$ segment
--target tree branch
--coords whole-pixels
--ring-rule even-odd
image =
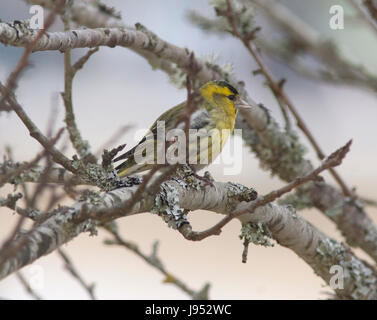
[[[308,139],[316,152],[319,159],[323,160],[326,156],[309,129],[306,124],[289,98],[273,77],[258,55],[251,41],[254,37],[254,33],[244,34],[239,29],[237,25],[237,21],[242,19],[238,17],[241,13],[233,10],[230,0],[226,0],[227,4],[227,10],[219,14],[227,18],[230,26],[232,34],[242,42],[254,59],[258,65],[262,74],[263,74],[272,90],[282,101],[290,111],[296,120],[298,126]],[[350,197],[353,195],[337,172],[331,167],[329,171],[341,188],[345,196]]]
[[[36,45],[39,41],[45,34],[47,29],[50,27],[54,20],[56,15],[64,6],[65,0],[59,0],[54,7],[52,11],[48,16],[44,25],[44,28],[36,32],[35,30],[35,35],[32,40],[25,45],[25,49],[23,54],[20,59],[15,69],[11,73],[7,80],[5,87],[1,90],[2,92],[2,96],[0,102],[1,107],[7,99],[8,101],[8,96],[13,90],[16,84],[17,79],[23,70],[28,64],[28,58],[35,48]]]
[[[313,170],[312,164],[303,157],[304,149],[295,134],[282,132],[276,122],[264,108],[257,105],[247,94],[240,83],[225,72],[220,67],[195,58],[195,62],[200,69],[196,77],[201,83],[216,79],[226,79],[239,89],[245,99],[256,107],[249,110],[241,110],[241,114],[237,119],[236,127],[243,130],[243,138],[256,154],[265,168],[269,168],[273,174],[277,174],[282,180],[290,181]],[[57,46],[69,47],[90,45],[95,46],[100,45],[96,39],[105,39],[105,43],[110,43],[109,37],[113,39],[113,44],[119,43],[129,45],[131,49],[147,52],[160,61],[168,61],[186,70],[190,64],[190,51],[186,49],[177,47],[161,39],[152,33],[125,29],[119,30],[105,28],[94,30],[80,30],[76,33],[50,33],[53,42]],[[350,244],[361,248],[377,262],[377,228],[365,213],[362,207],[343,196],[335,189],[329,185],[323,183],[319,189],[318,184],[307,185],[305,192],[312,201],[313,205],[326,214],[342,203],[341,210],[336,216],[329,214],[329,218],[335,222]],[[0,23],[0,41],[12,39],[11,43],[23,44],[29,36],[20,34],[20,42],[16,41],[16,33],[9,25]],[[52,45],[48,39],[44,39],[46,45]],[[352,224],[344,223],[351,220]],[[45,45],[40,42],[41,48]]]
[[[372,270],[361,261],[357,259],[347,247],[327,237],[300,217],[296,215],[292,207],[284,207],[272,203],[258,208],[251,214],[247,212],[238,218],[243,222],[259,222],[266,223],[273,237],[282,245],[291,249],[302,258],[329,284],[331,276],[328,267],[337,264],[347,269],[344,290],[335,290],[340,297],[369,299],[376,298],[376,279]],[[24,241],[21,247],[0,266],[0,279],[24,266],[31,263],[40,257],[53,251],[79,234],[86,231],[95,232],[95,226],[99,223],[106,223],[118,217],[127,216],[147,211],[155,211],[156,197],[147,193],[126,213],[124,208],[137,190],[137,186],[117,189],[100,196],[94,195],[69,207],[61,207],[55,211],[53,215],[29,232],[26,239],[15,241],[15,247],[20,241]],[[229,183],[213,183],[215,187],[207,187],[203,189],[191,188],[181,181],[172,180],[166,182],[174,196],[159,194],[169,202],[173,198],[178,200],[180,207],[189,210],[203,209],[227,215],[233,212],[239,212],[247,209],[248,204],[242,201],[239,194],[243,189],[239,186]]]
[[[340,164],[348,151],[352,141],[349,141],[346,145],[332,153],[321,165],[306,176],[297,178],[287,185],[277,190],[271,192],[263,196],[252,202],[240,211],[236,210],[224,218],[219,222],[207,230],[200,232],[193,232],[190,226],[183,226],[180,230],[186,239],[197,241],[202,240],[213,235],[218,235],[221,233],[221,229],[233,219],[241,216],[246,213],[253,213],[258,207],[266,205],[303,184],[310,181],[324,181],[320,179],[319,174],[324,171]]]

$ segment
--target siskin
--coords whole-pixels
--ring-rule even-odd
[[[115,161],[126,160],[116,167],[119,178],[136,173],[151,169],[157,164],[164,163],[159,160],[158,146],[160,141],[159,134],[162,131],[164,135],[163,142],[169,141],[172,143],[162,155],[166,157],[169,152],[171,154],[169,159],[174,158],[176,163],[188,163],[196,171],[201,169],[209,164],[221,153],[222,149],[234,128],[238,108],[252,108],[241,99],[236,89],[224,81],[211,81],[203,85],[199,90],[199,101],[194,112],[190,115],[190,132],[198,132],[197,136],[193,139],[187,140],[174,138],[169,140],[169,130],[172,131],[179,129],[183,132],[185,128],[185,124],[182,120],[187,111],[186,107],[187,103],[186,101],[170,109],[164,113],[157,119],[148,132],[137,145],[122,155],[113,160]],[[178,150],[188,151],[189,156],[184,152],[184,156],[177,156]],[[176,148],[173,153],[168,149],[172,147]],[[188,140],[188,149],[185,147]],[[197,142],[199,138],[199,145]]]

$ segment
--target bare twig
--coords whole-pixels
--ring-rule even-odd
[[[252,214],[247,213],[239,217],[242,223],[266,223],[273,237],[278,243],[291,249],[308,263],[311,268],[329,284],[332,276],[329,272],[329,267],[336,264],[343,267],[347,276],[343,289],[335,290],[340,297],[351,299],[375,299],[377,285],[373,269],[355,256],[345,245],[337,242],[323,234],[312,225],[295,213],[294,207],[279,206],[274,203],[257,208]],[[56,210],[54,215],[32,230],[22,248],[13,254],[0,269],[0,279],[22,267],[55,250],[63,244],[68,242],[81,233],[89,230],[95,221],[94,216],[102,217],[103,223],[113,221],[114,213],[118,212],[118,217],[122,216],[122,209],[133,196],[138,186],[115,189],[103,195],[103,198],[92,201],[80,201],[69,207],[61,207]],[[214,182],[215,188],[191,188],[182,181],[172,180],[166,182],[177,194],[173,197],[179,201],[177,205],[188,210],[204,209],[223,214],[230,214],[241,211],[248,207],[251,203],[246,203],[238,196],[234,197],[235,185],[231,183],[224,183]],[[154,196],[146,193],[127,215],[149,211],[156,205]],[[88,216],[88,212],[92,213],[91,218],[76,223],[81,216]],[[235,188],[242,192],[243,185]]]
[[[105,149],[104,151],[103,149],[102,160],[102,167],[105,168],[109,167],[111,165],[112,161],[119,152],[123,150],[126,145],[127,144],[123,144],[109,151]]]
[[[27,128],[31,136],[39,142],[51,155],[54,161],[62,165],[66,169],[76,174],[77,169],[73,166],[71,160],[62,154],[59,150],[54,147],[50,145],[48,138],[41,132],[35,124],[29,117],[21,106],[17,101],[14,95],[8,93],[7,98],[9,104]],[[5,96],[6,89],[1,83],[0,86],[0,90]]]
[[[364,0],[363,3],[368,9],[372,17],[377,21],[377,4],[371,0]]]
[[[366,68],[341,56],[340,51],[336,43],[329,39],[324,39],[321,34],[298,16],[280,1],[272,0],[248,0],[249,3],[256,4],[267,16],[269,22],[276,24],[283,33],[282,37],[283,41],[273,44],[269,41],[264,40],[265,35],[255,40],[264,50],[268,54],[274,58],[283,62],[284,64],[303,76],[318,80],[323,80],[342,84],[347,83],[376,91],[377,85],[377,77]],[[302,53],[312,57],[321,63],[322,67],[318,69],[307,66],[298,58]]]
[[[325,155],[304,121],[284,91],[274,79],[271,74],[258,55],[251,42],[254,35],[242,35],[239,31],[236,23],[237,15],[239,13],[234,12],[230,0],[226,0],[227,4],[227,12],[221,13],[223,15],[228,19],[231,29],[232,34],[236,37],[241,40],[244,45],[257,63],[261,72],[265,77],[270,87],[288,108],[291,112],[297,122],[297,125],[309,140],[316,152],[319,159],[324,160]],[[352,197],[353,195],[342,179],[332,167],[329,171],[342,189],[345,196]]]
[[[199,232],[192,231],[191,226],[184,225],[179,231],[187,240],[199,241],[213,235],[219,235],[223,227],[233,219],[247,213],[252,213],[259,207],[263,206],[273,201],[303,184],[310,181],[318,181],[319,177],[318,176],[321,172],[333,167],[339,165],[349,150],[352,141],[349,141],[346,145],[336,151],[326,158],[320,166],[304,177],[298,178],[280,189],[273,191],[259,198],[255,201],[251,203],[241,210],[235,211],[224,218],[219,222],[205,231]]]
[[[113,235],[113,239],[105,240],[105,244],[112,245],[119,245],[124,247],[131,251],[140,257],[150,265],[160,271],[165,277],[164,283],[171,283],[178,287],[184,292],[194,299],[208,300],[208,293],[209,285],[207,282],[203,287],[203,289],[196,291],[188,287],[184,282],[167,270],[161,261],[157,256],[158,242],[154,242],[152,254],[148,255],[142,252],[136,244],[126,240],[123,238],[121,236],[113,226],[105,226],[105,228],[109,233]]]
[[[364,197],[360,197],[360,201],[361,201],[365,204],[369,206],[372,206],[377,207],[377,201],[373,199],[369,199]]]
[[[5,171],[5,164],[4,162],[3,167],[0,167],[0,173],[3,170],[4,173],[0,176],[0,187],[4,185],[6,183],[18,176],[20,174],[32,168],[46,155],[46,151],[45,150],[41,152],[35,157],[35,158],[28,162],[26,162],[12,171]]]
[[[0,102],[0,106],[4,104],[4,103],[8,98],[9,93],[12,92],[16,84],[17,79],[23,70],[28,64],[28,60],[29,56],[33,51],[35,46],[40,40],[47,30],[53,23],[56,15],[62,8],[66,0],[59,0],[54,8],[48,16],[44,24],[44,28],[39,31],[33,41],[26,46],[24,52],[17,65],[8,78],[6,83],[5,90],[2,90],[2,96]]]
[[[28,215],[26,214],[21,214],[21,216],[13,231],[7,240],[5,241],[0,250],[0,266],[13,252],[17,250],[23,245],[27,238],[26,235],[28,234],[21,235],[21,239],[18,244],[14,246],[15,239],[18,235],[21,229],[23,223],[25,219]],[[33,208],[36,198],[42,190],[45,183],[44,179],[42,178],[40,183],[36,189],[32,197],[28,197],[27,202],[29,206],[29,210]],[[63,132],[62,128],[57,134],[48,144],[46,150],[50,150],[57,142]],[[42,177],[47,176],[48,174],[47,169],[46,172],[42,173]],[[15,207],[15,201],[14,203],[14,208],[17,212],[22,211]]]
[[[46,156],[46,150],[43,150],[42,152],[37,155],[34,159],[29,162],[26,162],[13,171],[5,172],[4,173],[0,178],[0,187],[2,186],[22,173],[34,167],[42,158]],[[64,128],[61,128],[55,137],[50,141],[51,146],[56,144],[64,130]],[[1,166],[0,168],[0,173],[1,171]]]
[[[365,20],[374,32],[377,34],[377,5],[372,1],[374,0],[360,0],[362,1],[354,0],[350,0],[350,2],[357,11],[363,16]]]
[[[56,250],[60,256],[61,256],[65,263],[65,267],[70,273],[80,284],[86,291],[92,300],[96,300],[96,298],[94,292],[95,285],[94,283],[90,284],[90,285],[85,282],[82,277],[73,264],[71,260],[65,252],[60,248]]]
[[[114,145],[125,133],[127,131],[133,126],[129,125],[125,125],[121,127],[108,139],[108,140],[94,152],[94,154],[97,158],[103,151],[103,150],[109,148],[109,147]]]
[[[62,33],[49,33],[38,45],[38,50],[55,50],[79,47],[93,47],[101,45],[119,45],[128,47],[138,53],[143,52],[148,55],[140,54],[149,61],[153,60],[153,65],[157,67],[171,75],[171,69],[166,69],[163,64],[173,64],[186,71],[190,63],[190,51],[176,46],[162,39],[155,34],[129,28],[113,29],[114,24],[110,23],[105,28],[93,30],[89,29],[83,29]],[[290,181],[313,170],[312,164],[302,153],[303,147],[299,140],[279,130],[276,122],[271,115],[267,115],[263,108],[257,107],[251,111],[240,112],[242,116],[238,117],[237,126],[249,134],[243,136],[246,143],[252,147],[253,151],[265,167],[285,181]],[[325,183],[320,185],[316,184],[311,184],[306,193],[316,208],[331,219],[343,233],[350,244],[360,247],[377,261],[377,246],[374,240],[377,236],[377,227],[361,207],[352,202],[335,188]],[[246,100],[253,101],[235,78],[224,72],[220,66],[215,64],[209,65],[201,59],[195,59],[201,68],[196,78],[202,83],[212,80],[227,79],[238,88]],[[24,46],[31,34],[21,34],[19,39],[16,31],[6,23],[0,23],[0,41],[10,44]],[[92,13],[85,16],[78,11],[72,16],[78,24],[99,27],[104,20]],[[344,204],[340,213],[336,215],[328,215],[329,210],[339,203]],[[265,155],[272,153],[275,157],[266,159]],[[278,160],[283,154],[285,158],[283,162]],[[44,0],[42,5],[54,2]],[[249,139],[250,137],[257,135],[259,139]],[[64,174],[64,179],[53,179],[62,181],[69,176]],[[351,70],[346,67],[338,67],[343,70]],[[339,66],[347,66],[340,62]],[[87,180],[86,184],[93,183]],[[332,61],[332,57],[326,60]]]
[[[20,281],[27,292],[36,300],[42,300],[41,296],[34,291],[32,287],[31,287],[29,283],[22,274],[21,272],[16,272],[16,275],[17,277]]]

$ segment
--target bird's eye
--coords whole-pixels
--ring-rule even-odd
[[[235,95],[229,95],[227,96],[229,100],[234,101],[235,99]]]

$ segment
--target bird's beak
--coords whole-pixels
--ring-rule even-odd
[[[250,109],[253,107],[245,101],[239,97],[238,97],[236,101],[235,100],[235,104],[236,108],[241,109]]]

